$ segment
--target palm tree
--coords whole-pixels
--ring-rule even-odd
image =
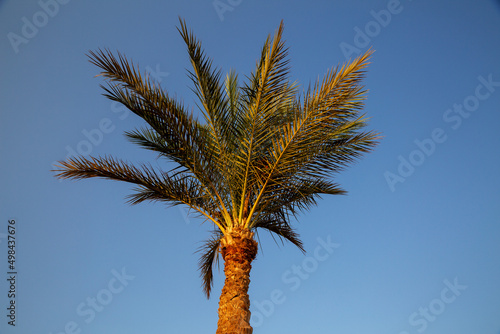
[[[203,123],[197,119],[147,75],[142,74],[137,66],[120,53],[115,55],[107,49],[89,53],[90,61],[101,69],[101,75],[108,80],[104,88],[106,97],[122,104],[145,121],[145,126],[126,133],[127,138],[142,147],[155,152],[167,161],[175,163],[175,167],[166,171],[148,164],[134,165],[113,157],[73,157],[59,163],[55,170],[58,178],[83,179],[97,177],[128,182],[137,186],[129,197],[131,205],[147,201],[160,201],[172,205],[185,204],[214,226],[213,234],[202,247],[199,265],[205,293],[209,298],[213,282],[212,269],[222,256],[224,263],[225,281],[219,304],[218,334],[251,333],[248,290],[251,265],[258,251],[254,233],[259,229],[264,229],[304,250],[301,240],[290,224],[297,213],[313,206],[322,194],[344,194],[344,190],[328,179],[375,146],[379,137],[376,133],[360,131],[366,124],[366,118],[361,113],[366,92],[361,84],[371,51],[345,65],[329,70],[323,80],[299,95],[297,84],[290,82],[287,49],[282,39],[283,22],[273,37],[269,36],[264,45],[255,70],[241,86],[233,70],[224,77],[202,50],[201,44],[181,19],[179,31],[186,44],[193,69],[190,73],[203,117]]]

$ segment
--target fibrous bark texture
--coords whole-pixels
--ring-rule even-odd
[[[257,243],[253,238],[253,233],[247,229],[241,228],[235,228],[224,236],[221,241],[220,251],[225,263],[225,283],[221,295],[219,303],[219,317],[218,326],[216,334],[252,334],[253,329],[250,325],[250,303],[248,293],[250,278],[251,262],[254,260],[257,253]]]

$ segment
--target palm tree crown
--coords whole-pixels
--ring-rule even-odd
[[[128,197],[131,205],[147,201],[161,201],[171,205],[185,204],[214,225],[214,233],[203,246],[200,262],[204,291],[209,297],[213,279],[212,268],[221,253],[221,242],[234,231],[252,232],[261,228],[289,241],[304,251],[301,241],[289,221],[299,212],[316,204],[317,199],[323,194],[335,195],[345,193],[330,177],[376,146],[378,134],[361,130],[367,123],[361,112],[366,92],[361,84],[371,51],[347,64],[332,69],[304,93],[299,94],[298,85],[290,81],[287,49],[282,39],[283,27],[281,23],[274,36],[269,36],[263,47],[255,69],[242,85],[233,70],[224,77],[220,69],[215,68],[202,49],[201,44],[181,19],[179,31],[186,44],[192,67],[190,73],[203,117],[203,122],[197,119],[147,75],[120,53],[115,55],[106,49],[89,53],[90,61],[101,69],[101,75],[106,79],[105,96],[122,104],[145,121],[145,126],[126,133],[131,142],[155,152],[177,166],[171,170],[161,170],[149,164],[134,165],[109,156],[84,158],[76,157],[60,162],[56,170],[56,177],[79,179],[98,177],[128,182],[136,185],[135,192]]]

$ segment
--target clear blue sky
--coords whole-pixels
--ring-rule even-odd
[[[50,171],[53,162],[73,152],[95,155],[109,154],[135,162],[149,161],[155,157],[127,142],[122,133],[141,125],[140,119],[102,97],[97,69],[86,60],[85,52],[105,47],[123,52],[161,81],[161,85],[197,111],[186,70],[189,66],[185,47],[176,29],[178,15],[182,16],[202,41],[206,51],[225,72],[232,68],[243,76],[253,69],[265,38],[283,19],[294,79],[306,86],[332,67],[372,47],[376,50],[365,83],[369,91],[365,111],[371,118],[369,127],[383,132],[384,138],[378,148],[336,178],[350,195],[324,198],[316,208],[302,215],[296,225],[309,253],[305,256],[291,245],[278,246],[266,235],[260,234],[261,248],[252,270],[250,291],[253,333],[432,334],[500,334],[500,135],[500,2],[491,0],[294,1],[257,1],[241,0],[146,1],[0,0],[0,243],[0,333],[80,333],[105,334],[215,333],[218,301],[223,282],[222,273],[216,275],[213,298],[207,301],[202,292],[195,251],[207,236],[208,227],[178,208],[169,209],[159,204],[126,205],[129,185],[103,180],[58,182]],[[8,326],[7,224],[16,219],[16,327]]]

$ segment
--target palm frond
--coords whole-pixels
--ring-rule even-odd
[[[265,144],[273,133],[273,121],[276,116],[275,112],[279,106],[279,102],[291,97],[294,91],[294,86],[289,84],[288,77],[289,72],[287,55],[288,51],[282,40],[283,24],[282,21],[273,39],[269,36],[262,50],[261,58],[256,70],[251,76],[250,82],[243,90],[245,94],[243,98],[245,111],[241,124],[245,128],[241,130],[242,135],[240,149],[236,158],[238,165],[235,172],[243,186],[240,193],[239,210],[239,221],[243,221],[244,206],[248,198],[248,192],[253,186],[255,174],[251,173],[252,163],[265,154]]]
[[[363,121],[357,114],[362,106],[360,102],[364,97],[364,92],[360,84],[370,51],[352,63],[329,72],[321,85],[317,84],[314,90],[308,94],[302,107],[296,110],[296,116],[293,121],[281,127],[272,138],[272,145],[268,154],[270,162],[266,173],[260,180],[259,192],[247,219],[246,226],[249,226],[254,212],[260,206],[265,207],[267,203],[258,203],[262,200],[268,202],[273,200],[273,188],[270,184],[285,184],[295,177],[302,179],[323,177],[351,162],[360,153],[367,151],[376,144],[376,135],[369,133],[356,137],[356,130],[364,125]],[[342,144],[347,141],[350,145],[344,145],[344,152],[355,153],[349,158],[342,154]],[[341,148],[335,152],[332,148]]]
[[[261,228],[267,230],[272,234],[278,236],[282,240],[284,239],[290,242],[296,246],[305,254],[305,250],[299,236],[287,222],[280,217],[276,218],[272,216],[263,218],[257,222],[253,227],[254,229]]]
[[[206,138],[209,139],[208,144],[204,149],[211,152],[213,168],[213,173],[219,175],[219,178],[230,179],[232,175],[231,171],[234,169],[234,159],[233,155],[234,149],[235,128],[232,123],[231,110],[224,86],[221,82],[222,76],[221,69],[212,69],[212,60],[206,56],[201,46],[201,42],[188,29],[185,22],[179,18],[180,26],[178,30],[186,44],[193,69],[190,73],[190,77],[195,87],[194,90],[202,106],[201,110],[206,120]],[[230,208],[225,206],[224,203],[230,202],[232,208],[235,201],[234,192],[234,182],[226,182],[226,186],[218,188],[218,195],[223,197],[227,201],[221,201],[222,205],[221,209],[228,222],[232,221],[231,216],[234,216],[234,212],[230,213]]]
[[[224,229],[223,223],[215,220],[210,214],[216,211],[218,206],[208,194],[204,191],[204,187],[200,184],[198,180],[187,174],[183,174],[172,176],[165,173],[159,173],[154,170],[151,165],[141,165],[141,167],[136,167],[125,162],[109,157],[92,157],[88,159],[82,157],[78,158],[71,158],[67,161],[60,161],[55,170],[56,176],[62,179],[74,179],[76,180],[97,177],[126,182],[136,185],[135,192],[137,193],[128,196],[130,204],[137,204],[147,200],[150,201],[161,201],[171,205],[186,204],[203,216],[213,222],[222,230]]]
[[[231,124],[227,121],[228,113],[228,102],[226,98],[224,86],[221,84],[222,70],[212,68],[212,61],[205,54],[201,46],[201,42],[189,31],[184,21],[179,18],[180,24],[179,31],[187,46],[190,59],[193,68],[193,72],[189,72],[192,81],[195,87],[194,90],[202,105],[201,109],[210,130],[209,134],[211,135],[215,145],[218,150],[217,154],[225,154],[226,148],[226,138],[230,137],[229,133],[232,129]]]
[[[202,284],[203,290],[208,298],[210,297],[211,289],[213,285],[213,269],[215,266],[219,267],[219,249],[221,238],[223,235],[219,230],[212,232],[212,237],[207,240],[198,250],[202,255],[199,262],[199,268],[203,283]]]
[[[105,96],[111,100],[121,103],[135,114],[144,119],[169,147],[168,152],[165,156],[194,172],[203,168],[199,163],[209,156],[204,155],[206,142],[201,134],[201,125],[190,115],[184,109],[183,105],[167,95],[158,84],[154,83],[148,76],[142,76],[138,68],[119,52],[116,57],[108,50],[99,50],[95,52],[89,51],[90,62],[102,69],[101,75],[109,80],[107,87],[101,85],[105,92]],[[199,173],[200,177],[205,173]]]

